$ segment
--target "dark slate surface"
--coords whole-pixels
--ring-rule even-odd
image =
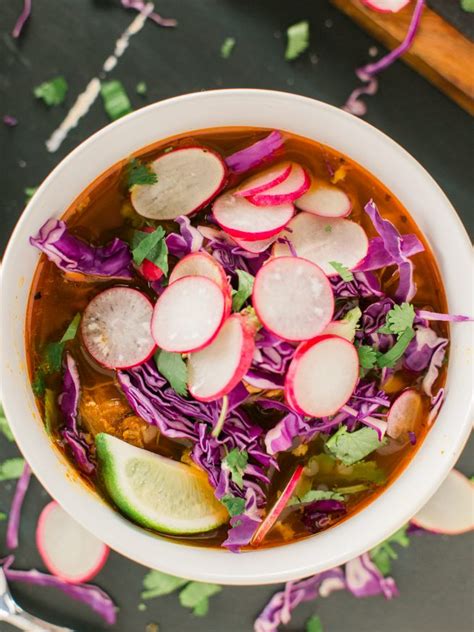
[[[366,60],[373,41],[323,0],[285,2],[278,0],[162,0],[158,5],[163,14],[178,17],[180,24],[177,30],[163,30],[149,23],[136,38],[112,75],[123,81],[135,106],[187,92],[222,87],[259,87],[293,91],[340,106],[354,85],[353,66]],[[57,154],[48,154],[43,143],[60,122],[73,101],[112,50],[115,40],[133,17],[111,1],[45,0],[34,2],[34,14],[21,41],[14,44],[8,34],[22,3],[18,0],[0,3],[0,114],[9,113],[20,119],[17,129],[0,128],[1,245],[3,249],[22,209],[25,187],[37,185],[59,161],[82,140],[108,122],[98,101]],[[287,630],[303,631],[305,621],[315,610],[320,614],[327,632],[382,632],[470,632],[472,628],[472,536],[455,537],[423,536],[415,537],[409,550],[403,550],[393,568],[402,596],[390,603],[378,597],[359,601],[343,593],[299,608]],[[384,74],[378,95],[370,100],[367,120],[397,140],[413,154],[441,184],[472,233],[474,229],[472,209],[472,145],[468,134],[469,116],[403,64],[396,64]],[[274,591],[272,587],[226,589],[212,600],[209,616],[199,621],[178,605],[176,594],[149,602],[145,613],[137,610],[144,569],[114,554],[96,581],[113,596],[121,608],[116,632],[143,632],[148,622],[159,622],[161,632],[250,632],[254,618]],[[19,601],[37,614],[81,631],[94,632],[107,629],[93,613],[54,591],[17,585],[12,588]],[[27,496],[16,564],[18,568],[42,567],[34,543],[34,529],[38,513],[48,498],[35,481]],[[311,20],[311,53],[290,65],[283,58],[285,28],[300,19]],[[32,87],[57,74],[65,74],[71,89],[65,105],[49,110],[32,98]],[[238,39],[232,58],[220,60],[219,47],[227,35]],[[473,443],[458,464],[466,474],[473,474]],[[1,484],[0,511],[8,511],[13,485]],[[138,80],[145,80],[150,90],[146,101],[133,93]],[[0,459],[13,455],[16,451],[0,436]],[[0,622],[0,631],[10,629]]]
[[[428,0],[428,5],[467,37],[474,41],[474,13],[469,13],[462,9],[460,0]]]

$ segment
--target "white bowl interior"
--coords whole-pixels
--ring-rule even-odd
[[[417,454],[396,481],[368,506],[344,523],[306,540],[274,548],[234,555],[223,550],[186,546],[152,535],[129,522],[83,485],[59,453],[53,450],[43,428],[27,376],[24,342],[25,310],[30,285],[39,254],[27,241],[51,215],[58,217],[93,179],[117,161],[153,141],[187,131],[220,126],[259,126],[286,130],[324,143],[350,156],[382,181],[404,204],[432,246],[442,273],[451,313],[468,313],[472,312],[472,291],[465,283],[471,269],[471,246],[461,222],[444,194],[424,169],[402,148],[367,123],[331,106],[301,96],[260,90],[229,90],[186,95],[148,106],[106,127],[74,150],[46,179],[24,213],[14,232],[4,260],[1,306],[2,366],[2,387],[5,409],[20,448],[44,487],[80,523],[118,552],[149,567],[198,580],[234,584],[272,583],[303,577],[340,564],[370,548],[404,524],[432,495],[455,462],[469,434],[472,399],[472,343],[469,325],[453,326],[446,401],[437,420]]]

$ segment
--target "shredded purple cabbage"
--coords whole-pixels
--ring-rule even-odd
[[[16,549],[18,545],[21,511],[23,503],[31,478],[31,470],[28,464],[25,463],[22,474],[18,480],[16,487],[8,518],[8,522],[6,534],[6,545],[9,550]]]
[[[3,117],[3,123],[8,127],[14,127],[18,124],[18,120],[13,116],[6,114]]]
[[[165,239],[169,253],[179,258],[181,258],[192,252],[200,251],[203,243],[203,236],[198,230],[191,225],[190,219],[186,216],[179,216],[173,221],[177,222],[180,228],[180,234],[176,233],[170,233]]]
[[[23,8],[18,18],[12,31],[12,37],[19,38],[24,27],[31,14],[32,4],[32,0],[24,0]]]
[[[71,584],[55,576],[34,569],[26,571],[12,569],[11,566],[14,561],[14,557],[10,556],[3,560],[2,566],[6,577],[9,582],[18,582],[59,589],[71,598],[86,604],[100,616],[104,621],[110,625],[115,625],[117,617],[116,607],[113,601],[103,590],[96,586],[89,584]]]
[[[461,315],[453,315],[434,312],[426,310],[417,310],[417,316],[423,320],[432,321],[460,322],[473,322],[474,318],[472,317]]]
[[[367,254],[363,260],[356,266],[355,271],[371,271],[380,269],[384,267],[396,264],[394,257],[388,252],[381,237],[375,237],[370,240]],[[403,256],[408,257],[424,251],[424,246],[415,234],[405,234],[400,236],[400,245]]]
[[[155,12],[151,12],[147,17],[153,21],[160,26],[165,27],[175,27],[178,23],[176,19],[170,18],[164,18],[159,14]],[[147,7],[147,2],[144,0],[121,0],[122,6],[127,9],[133,9],[139,12],[143,12]]]
[[[261,328],[256,336],[256,342],[254,355],[251,366],[244,379],[249,384],[256,388],[265,389],[281,389],[284,384],[284,379],[295,350],[294,346],[278,337],[264,328]]]
[[[360,271],[353,274],[354,280],[347,282],[338,276],[329,278],[334,294],[335,299],[350,298],[363,298],[380,297],[384,296],[378,278],[371,272],[364,272]]]
[[[346,563],[346,569],[345,573],[347,589],[358,598],[378,595],[383,594],[387,600],[399,596],[398,589],[392,577],[384,577],[380,571],[370,558],[369,553],[364,554]]]
[[[276,130],[271,132],[268,136],[246,148],[235,153],[227,157],[225,161],[230,170],[238,174],[245,172],[257,166],[270,157],[283,145],[284,139],[282,134]]]
[[[72,272],[102,277],[132,279],[131,264],[132,259],[128,244],[117,238],[112,241],[106,246],[95,247],[69,234],[65,223],[60,220],[50,219],[42,227],[36,237],[30,237],[30,244],[42,251],[57,267],[66,272]]]
[[[306,528],[311,533],[315,533],[329,526],[347,512],[345,503],[341,501],[332,499],[326,499],[324,500],[319,500],[306,504],[303,509],[302,521]]]
[[[369,305],[362,313],[360,329],[356,331],[356,338],[359,343],[371,346],[381,352],[385,352],[391,348],[395,342],[395,336],[391,334],[378,333],[378,330],[385,325],[386,317],[395,304],[392,299],[386,297]]]
[[[269,255],[269,252],[257,253],[252,253],[231,242],[223,232],[219,231],[214,239],[210,240],[206,246],[212,255],[223,267],[227,273],[233,275],[238,270],[243,270],[253,275],[258,271]]]

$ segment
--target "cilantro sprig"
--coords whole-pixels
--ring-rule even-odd
[[[181,355],[182,354],[169,352],[162,350],[156,352],[154,357],[157,368],[160,374],[167,379],[171,386],[180,396],[187,396],[187,366]]]
[[[58,76],[35,87],[33,92],[35,97],[42,100],[46,105],[51,106],[60,105],[65,99],[68,88],[68,84],[64,77]]]
[[[147,232],[136,230],[133,233],[131,245],[133,261],[139,267],[145,259],[149,260],[162,270],[164,275],[168,274],[169,267],[168,262],[168,250],[165,238],[165,230],[160,226],[151,232]]]
[[[285,53],[285,60],[292,61],[298,57],[308,48],[310,35],[309,30],[309,25],[308,21],[301,21],[290,26],[287,30],[287,45]]]
[[[232,480],[241,490],[243,486],[243,477],[248,461],[248,453],[244,450],[240,450],[237,448],[233,448],[224,458],[222,462],[223,468],[229,470]]]
[[[348,432],[347,427],[343,425],[339,428],[337,432],[328,439],[325,446],[331,453],[345,465],[352,465],[363,459],[375,450],[384,445],[384,441],[379,440],[377,432],[373,429],[368,427],[364,427],[353,432]]]
[[[354,276],[352,272],[344,265],[336,261],[330,261],[329,263],[336,271],[344,282],[350,282],[354,280]]]
[[[255,278],[250,274],[243,270],[236,270],[238,278],[238,289],[233,291],[232,304],[233,311],[236,312],[240,311],[243,306],[252,293]]]
[[[294,495],[288,503],[287,506],[293,506],[302,504],[306,504],[321,500],[326,500],[330,499],[342,501],[344,500],[344,497],[339,493],[331,491],[321,490],[310,490],[300,497]]]
[[[413,305],[405,302],[400,305],[396,305],[387,313],[386,318],[385,325],[378,330],[378,333],[393,334],[400,336],[408,329],[412,329],[415,316],[415,311]]]
[[[227,509],[231,517],[242,514],[244,510],[245,506],[245,498],[236,497],[231,494],[226,494],[221,498],[221,502]]]
[[[408,547],[411,543],[407,534],[408,525],[405,525],[393,534],[389,538],[373,548],[370,552],[370,556],[373,562],[384,576],[388,575],[391,570],[391,565],[392,561],[398,559],[398,554],[396,550],[394,550],[393,545],[396,544],[404,548]]]
[[[147,164],[142,163],[138,158],[132,158],[126,168],[127,183],[128,189],[135,185],[150,185],[156,183],[158,179],[157,174],[152,171],[151,167]]]

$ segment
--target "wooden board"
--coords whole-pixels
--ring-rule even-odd
[[[436,13],[430,9],[425,7],[417,35],[410,49],[402,58],[409,65],[415,69],[472,115],[474,115],[474,44]],[[359,0],[331,0],[331,2],[355,21],[388,48],[393,49],[404,39],[410,22],[413,6],[413,2],[397,14],[385,14],[374,11],[362,5]]]

